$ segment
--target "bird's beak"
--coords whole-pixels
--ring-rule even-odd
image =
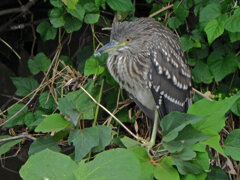
[[[118,43],[118,42],[113,40],[113,41],[110,42],[106,44],[102,47],[96,51],[95,50],[94,56],[97,56],[103,53],[107,53],[112,51],[116,49],[116,48],[121,46],[124,44],[122,43]]]

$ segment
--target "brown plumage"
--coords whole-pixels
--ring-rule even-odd
[[[111,32],[110,45],[100,48],[97,53],[103,52],[107,49],[109,56],[107,61],[107,65],[110,73],[119,84],[121,88],[125,89],[129,94],[130,96],[149,118],[154,119],[154,111],[157,109],[160,119],[167,114],[173,111],[185,112],[191,103],[191,75],[177,37],[171,30],[154,20],[147,18],[139,18],[131,22],[113,23]]]

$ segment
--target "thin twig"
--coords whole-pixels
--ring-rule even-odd
[[[78,45],[79,43],[78,48],[71,58],[74,59],[79,53],[82,49],[82,47],[84,43],[83,41],[86,36],[85,35],[89,26],[90,25],[87,25],[84,30],[82,34],[81,35],[81,36],[78,41],[79,42]]]
[[[0,37],[0,41],[2,41],[6,46],[10,48],[19,59],[20,61],[21,59],[21,57],[10,45]]]
[[[164,11],[173,7],[173,4],[171,4],[167,6],[162,8],[162,9],[159,10],[149,15],[149,18],[153,18],[152,17],[157,15]]]
[[[107,109],[102,105],[95,100],[87,91],[88,90],[86,90],[81,86],[79,87],[91,98],[93,102],[99,106],[104,110],[118,122],[124,129],[136,139],[138,140],[141,139],[132,132],[115,116]]]
[[[31,50],[31,57],[34,56],[34,51],[36,43],[37,38],[35,28],[33,23],[34,21],[34,16],[32,13],[31,18],[31,26],[32,30],[33,40]]]
[[[201,96],[209,100],[209,101],[213,101],[213,100],[202,93],[196,89],[194,88],[192,88],[194,92],[195,92]]]
[[[130,106],[128,105],[132,103],[133,102],[129,102],[125,104],[120,107],[115,108],[113,112],[112,113],[114,116],[116,114],[124,108],[128,106]],[[102,124],[107,124],[108,127],[110,123],[111,123],[112,117],[113,116],[111,116]]]
[[[55,59],[59,57],[61,49],[59,46],[58,48],[60,48],[57,52],[60,52],[58,53],[56,53],[56,55],[53,60],[46,74],[38,88],[33,91],[26,96],[31,96],[29,95],[33,94],[29,101],[18,111],[12,116],[7,120],[1,124],[0,123],[0,127],[2,126],[17,116],[24,108],[30,104],[30,103],[34,98],[42,87],[49,83],[50,82],[43,82],[46,80],[47,76],[47,75],[50,71],[54,61],[55,61]],[[0,115],[5,112],[4,110],[1,114],[0,112]],[[23,100],[25,98],[24,96]],[[20,102],[19,100],[18,104]],[[14,103],[13,107],[15,105]]]
[[[8,14],[10,14],[22,12],[24,13],[28,11],[37,1],[38,0],[30,0],[27,4],[17,8],[14,8],[2,10],[0,12],[0,16]]]
[[[31,136],[26,134],[22,134],[22,135],[10,137],[8,138],[0,139],[0,143],[5,142],[6,142],[19,139],[25,138],[30,139],[34,141],[37,139]]]
[[[107,30],[111,31],[112,27],[106,27],[102,28],[102,30]]]
[[[51,84],[51,80],[54,78],[52,77],[53,78],[49,79],[50,80],[46,82],[41,85],[39,85],[39,87],[34,90],[27,95],[21,99],[17,100],[19,101],[9,107],[7,107],[9,108],[5,110],[1,112],[0,111],[0,116],[4,114],[9,109],[17,104],[22,102],[30,96],[36,91],[40,91],[38,90],[41,89],[45,86],[47,86],[50,82]],[[61,72],[67,68],[65,68],[63,69],[62,70],[58,72],[58,77],[61,76]],[[3,124],[0,124],[0,128],[2,125]]]
[[[240,49],[236,54],[236,56],[239,56],[240,52]]]
[[[33,21],[33,22],[24,23],[13,25],[9,27],[11,31],[12,29],[12,31],[16,30],[25,29],[23,28],[28,27],[33,25],[37,25],[44,21],[48,21],[50,19],[46,18],[44,18],[42,19]]]

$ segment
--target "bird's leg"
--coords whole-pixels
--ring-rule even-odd
[[[148,151],[155,145],[156,137],[158,127],[159,117],[157,109],[156,111],[155,109],[154,122],[153,128],[150,141],[143,144],[143,146],[145,146],[148,150]]]
[[[157,130],[158,128],[159,116],[158,112],[155,108],[154,122],[152,133],[150,141],[151,145],[152,144],[151,148],[155,145]]]

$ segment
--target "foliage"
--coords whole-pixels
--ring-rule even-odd
[[[42,40],[46,43],[50,40],[56,40],[60,41],[67,35],[76,31],[82,31],[84,27],[90,25],[93,41],[82,48],[77,58],[77,63],[73,62],[74,57],[60,56],[63,44],[59,43],[55,56],[51,61],[43,51],[28,60],[28,67],[33,76],[29,77],[12,77],[12,81],[16,88],[16,96],[30,99],[35,102],[36,106],[26,106],[24,101],[9,107],[4,128],[15,128],[20,125],[26,128],[29,134],[43,134],[45,137],[38,137],[31,145],[28,152],[29,158],[20,170],[21,177],[26,180],[31,179],[97,179],[101,180],[116,179],[138,179],[142,180],[161,179],[214,179],[215,174],[227,177],[225,171],[215,165],[220,166],[219,161],[228,161],[228,165],[231,170],[230,162],[240,161],[239,150],[240,126],[238,122],[230,128],[225,125],[236,119],[232,118],[240,115],[239,73],[240,61],[239,57],[240,31],[239,23],[240,17],[240,8],[230,0],[217,1],[189,0],[176,1],[170,0],[159,1],[145,0],[152,8],[151,13],[167,6],[166,10],[154,16],[155,19],[160,21],[180,35],[180,41],[188,63],[191,67],[193,77],[194,87],[203,92],[211,91],[211,97],[214,101],[195,97],[195,102],[189,109],[187,113],[172,112],[163,118],[160,123],[162,135],[160,142],[154,149],[154,155],[150,155],[139,141],[129,138],[125,131],[121,129],[119,123],[111,123],[111,117],[92,100],[90,96],[113,112],[123,122],[127,122],[131,130],[134,128],[141,135],[138,124],[135,120],[140,118],[139,112],[128,107],[122,93],[117,91],[118,86],[106,69],[106,53],[97,58],[92,56],[96,46],[96,42],[104,42],[108,41],[97,33],[99,27],[109,26],[110,19],[101,12],[105,11],[114,12],[123,19],[137,11],[137,6],[129,0],[97,0],[93,1],[63,0],[50,0],[44,3],[50,3],[52,7],[49,11],[49,22],[41,22],[36,29]],[[0,143],[0,154],[4,154],[13,146],[19,143],[22,139]],[[71,153],[64,154],[59,152],[67,146],[73,147]],[[39,83],[35,75],[42,76],[43,81]],[[221,129],[225,128],[229,133],[225,134]],[[1,140],[10,136],[0,136]],[[167,4],[172,2],[172,7]],[[127,115],[132,111],[132,116]],[[210,160],[215,163],[209,164]]]

